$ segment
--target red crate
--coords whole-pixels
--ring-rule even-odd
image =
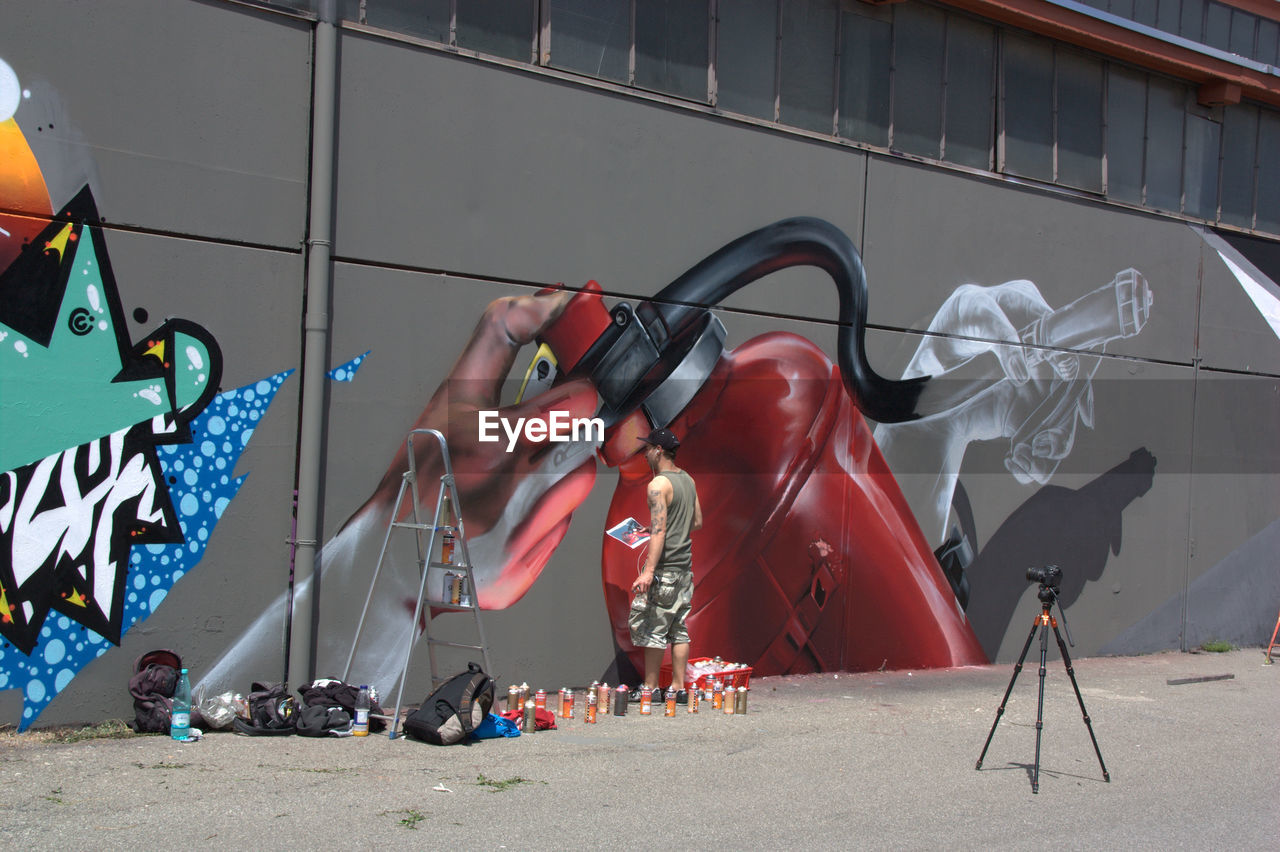
[[[742,666],[729,671],[709,673],[699,676],[694,684],[686,684],[686,689],[698,688],[705,689],[709,684],[712,678],[722,678],[727,681],[726,685],[735,688],[742,686],[749,687],[749,681],[753,669],[748,666]],[[662,665],[659,681],[661,688],[666,689],[672,684],[671,664],[669,658]],[[688,661],[688,665],[704,662],[710,662],[713,658],[693,658]]]
[[[744,687],[749,687],[749,681],[753,669],[748,666],[740,666],[731,670],[718,672],[709,672],[698,677],[694,684],[694,688],[705,689],[713,679],[721,679],[728,686],[733,688]],[[711,658],[696,658],[689,661],[690,665],[702,662],[709,662]]]

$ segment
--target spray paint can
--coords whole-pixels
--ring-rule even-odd
[[[530,697],[530,689],[526,681],[520,685],[518,699],[518,707],[523,708],[525,703]]]
[[[591,724],[595,724],[597,720],[598,706],[598,688],[594,683],[589,689],[587,694],[584,718],[585,723]]]
[[[674,717],[676,714],[676,689],[672,686],[668,688],[665,697],[665,711],[664,715],[667,717]]]
[[[735,712],[736,690],[730,685],[726,685],[723,690],[722,695],[722,712],[726,715],[731,715]]]
[[[506,707],[508,712],[521,709],[523,705],[520,699],[519,687],[513,684],[509,686],[507,696],[507,703]]]
[[[522,730],[526,733],[531,733],[536,731],[536,714],[537,710],[535,702],[531,699],[524,701],[523,710],[523,723]]]
[[[442,515],[442,532],[440,561],[445,564],[453,564],[453,557],[455,545],[455,541],[453,529],[453,516],[450,496],[446,494],[443,499]]]
[[[722,681],[718,678],[713,678],[712,683],[712,705],[714,710],[721,710],[724,700],[724,686]]]
[[[607,682],[601,684],[598,695],[599,707],[599,713],[602,715],[608,715],[611,710],[612,692]]]
[[[734,704],[734,713],[737,715],[746,715],[747,711],[747,702],[748,690],[746,686],[737,687]]]
[[[471,598],[466,575],[460,572],[452,575],[451,588],[451,602],[456,605],[467,607],[471,606]]]
[[[626,716],[629,699],[629,692],[626,684],[620,684],[616,689],[614,694],[612,711],[614,716]]]
[[[640,715],[651,715],[652,692],[650,687],[646,686],[641,688],[640,711]]]
[[[569,719],[574,719],[575,701],[575,695],[572,688],[566,688],[565,693],[565,704],[566,712],[564,718]]]
[[[535,694],[535,707],[539,710],[546,710],[547,693],[545,689],[538,689]]]
[[[695,688],[688,690],[688,698],[687,713],[699,713],[700,690],[694,685]]]

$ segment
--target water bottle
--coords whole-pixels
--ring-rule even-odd
[[[355,704],[355,718],[352,732],[354,736],[367,736],[369,731],[370,694],[368,685],[361,685]]]
[[[182,741],[188,740],[190,735],[191,689],[187,668],[182,667],[172,700],[170,734],[172,739]]]

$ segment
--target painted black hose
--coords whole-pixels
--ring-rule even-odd
[[[860,255],[847,235],[829,222],[811,216],[784,219],[736,239],[701,261],[659,292],[653,299],[654,307],[673,338],[709,307],[719,304],[742,287],[770,273],[789,267],[814,266],[826,272],[836,285],[839,296],[838,366],[845,386],[855,404],[869,419],[888,424],[918,419],[917,405],[928,377],[899,380],[886,379],[875,372],[866,360],[865,343],[867,304],[867,282]]]

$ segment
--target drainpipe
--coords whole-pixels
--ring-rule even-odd
[[[294,571],[290,589],[290,610],[286,627],[287,682],[296,686],[311,682],[315,673],[314,634],[320,577],[313,577],[318,549],[320,507],[319,502],[327,367],[331,278],[335,116],[337,89],[337,0],[320,0],[314,41],[309,220],[306,245],[306,308],[298,457],[296,551]],[[310,594],[296,598],[292,590],[310,587]]]

